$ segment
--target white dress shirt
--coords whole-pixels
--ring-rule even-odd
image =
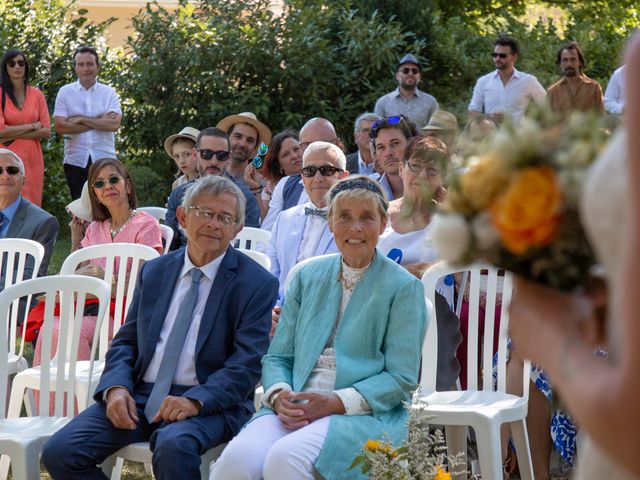
[[[604,96],[605,109],[608,113],[620,115],[623,113],[625,105],[625,64],[614,71],[606,88]]]
[[[323,232],[327,225],[326,217],[322,217],[318,215],[305,215],[305,223],[303,236],[298,253],[297,262],[300,262],[308,258],[314,257]],[[311,202],[307,202],[304,207],[313,208],[318,208]],[[326,212],[326,208],[321,209]]]
[[[197,378],[195,364],[195,350],[200,324],[213,282],[226,253],[218,257],[202,267],[197,267],[192,263],[185,248],[185,255],[184,264],[175,287],[171,301],[160,334],[154,354],[143,376],[144,382],[155,383],[167,340],[184,299],[191,285],[191,278],[190,271],[194,268],[200,268],[203,274],[200,281],[197,300],[192,321],[182,350],[179,359],[177,368],[171,384],[176,385],[195,385],[199,383]]]
[[[358,151],[358,156],[359,174],[368,176],[374,173],[375,173],[374,167],[375,163],[376,162],[372,160],[372,162],[368,164],[364,161],[359,150]]]
[[[514,121],[518,121],[523,115],[530,100],[540,101],[546,96],[546,92],[535,76],[514,69],[512,76],[504,85],[497,70],[479,78],[476,83],[468,110],[481,112],[488,115],[500,113],[510,115]]]
[[[54,117],[65,117],[82,116],[96,118],[110,112],[122,115],[119,99],[114,89],[97,81],[90,89],[86,89],[77,81],[63,86],[59,91],[55,102]],[[93,162],[103,157],[115,158],[115,133],[91,129],[86,132],[78,134],[65,134],[64,163],[80,167],[86,167],[90,156]]]
[[[284,187],[290,176],[285,176],[277,183],[272,193],[271,199],[269,203],[269,208],[267,214],[261,224],[260,228],[269,231],[273,228],[273,225],[279,213],[282,211],[284,202]],[[301,205],[309,201],[307,193],[303,190],[298,201],[297,205]],[[302,184],[302,179],[300,179],[300,183]]]

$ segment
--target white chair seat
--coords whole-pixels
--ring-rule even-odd
[[[9,442],[14,441],[18,444],[26,440],[48,435],[51,436],[70,421],[71,417],[20,417],[18,418],[11,418],[0,420],[0,441],[5,442]]]
[[[438,423],[437,418],[447,416],[447,424],[468,425],[470,420],[463,415],[467,412],[488,417],[494,417],[498,415],[506,422],[522,419],[523,411],[526,416],[527,407],[521,396],[492,391],[437,391],[425,396],[419,397],[413,407],[434,418],[434,423]],[[435,405],[436,409],[429,406]]]

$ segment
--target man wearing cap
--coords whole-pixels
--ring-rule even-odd
[[[371,175],[375,173],[374,166],[375,162],[370,147],[371,143],[369,135],[372,123],[380,119],[380,117],[374,113],[370,112],[365,112],[357,117],[354,124],[354,139],[358,148],[356,152],[350,154],[346,157],[347,165],[347,169],[350,174],[356,174]]]
[[[73,57],[74,69],[79,81],[63,86],[56,97],[54,113],[55,127],[58,134],[64,136],[64,172],[72,199],[79,198],[84,184],[87,179],[89,167],[93,161],[106,157],[116,158],[115,145],[115,133],[120,127],[122,116],[119,99],[114,89],[97,81],[97,76],[100,70],[99,57],[94,47],[82,46],[75,51]]]
[[[198,175],[196,159],[193,154],[193,149],[195,145],[199,130],[186,126],[179,133],[169,136],[164,143],[164,148],[168,155],[174,160],[179,171],[176,175],[176,179],[172,185],[172,190],[195,179]]]
[[[399,85],[397,89],[383,96],[376,101],[374,113],[383,118],[403,115],[420,129],[426,125],[431,117],[439,108],[436,98],[417,88],[421,78],[421,65],[415,56],[407,53],[398,63],[395,77]]]
[[[244,184],[244,172],[249,162],[257,153],[258,146],[262,143],[269,145],[272,136],[269,128],[261,122],[257,120],[257,117],[251,112],[243,112],[239,114],[226,117],[219,122],[216,126],[228,134],[231,146],[230,156],[230,160],[226,168],[227,173],[238,182]]]
[[[520,120],[524,115],[525,110],[531,100],[539,101],[545,98],[546,92],[534,76],[517,70],[514,65],[519,55],[519,46],[515,39],[508,37],[499,37],[494,43],[494,48],[491,54],[496,70],[479,78],[474,86],[472,98],[468,107],[469,115],[474,116],[485,114],[489,116],[499,123],[503,121],[506,115],[514,121]]]
[[[431,118],[428,124],[422,128],[423,134],[437,138],[446,144],[450,156],[458,133],[458,124],[457,119],[454,114],[443,110],[438,110]]]
[[[39,271],[37,276],[43,276],[47,275],[48,266],[52,255],[59,228],[57,219],[48,213],[22,197],[21,192],[25,182],[25,171],[23,162],[18,155],[8,149],[0,148],[0,238],[22,238],[36,241],[44,246],[45,251]],[[33,271],[33,260],[28,260],[25,266],[24,278],[30,278]],[[4,288],[5,273],[4,266],[0,276],[0,291]]]
[[[240,189],[245,197],[245,220],[244,225],[255,228],[259,228],[259,207],[254,196],[244,183],[237,182],[230,176],[226,170],[229,160],[231,147],[227,133],[216,127],[209,127],[200,131],[193,149],[193,155],[196,160],[198,172],[200,177],[211,175],[224,176],[232,180]],[[174,250],[186,245],[187,239],[183,230],[179,228],[179,223],[177,215],[177,210],[180,206],[186,190],[194,182],[189,182],[172,191],[168,199],[165,223],[174,230],[174,236],[170,249]]]

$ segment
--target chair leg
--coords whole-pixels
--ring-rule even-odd
[[[2,455],[0,458],[0,479],[5,480],[7,479],[11,460],[9,456],[7,455]]]
[[[526,420],[522,419],[522,420],[510,423],[512,436],[515,445],[518,462],[521,478],[523,480],[534,480],[534,475],[529,441],[527,429]]]
[[[448,455],[453,457],[462,452],[461,461],[462,461],[460,470],[464,470],[459,473],[452,473],[452,480],[466,480],[467,475],[464,471],[467,467],[467,426],[459,426],[447,425],[445,427],[447,450]]]
[[[483,479],[492,480],[499,480],[503,478],[502,467],[502,461],[499,425],[495,425],[483,422],[483,424],[478,425],[474,425],[478,450],[478,454],[479,458],[481,475]]]
[[[111,478],[115,467],[116,462],[116,458],[113,454],[104,460],[100,466],[101,469],[103,473],[106,477]]]
[[[121,457],[116,457],[113,466],[110,476],[110,480],[120,480],[123,466],[125,460]],[[104,472],[104,468],[103,466],[103,470]]]
[[[38,452],[38,448],[31,448],[27,447],[23,453],[23,455],[19,455],[12,459],[11,463],[12,473],[12,478],[15,480],[40,480],[40,465]]]

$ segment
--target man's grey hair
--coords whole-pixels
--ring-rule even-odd
[[[18,167],[20,171],[21,175],[25,176],[25,169],[23,161],[16,153],[8,149],[2,148],[0,148],[0,156],[2,155],[6,155],[10,156],[14,159],[15,159],[18,164]]]
[[[354,123],[354,132],[357,133],[360,131],[361,125],[363,121],[369,121],[374,122],[381,119],[382,117],[372,112],[367,112],[363,113],[357,117]]]
[[[332,143],[323,141],[317,141],[311,143],[304,151],[302,163],[304,168],[306,163],[308,156],[314,153],[319,152],[325,152],[330,151],[335,153],[335,157],[337,164],[336,166],[343,170],[346,170],[346,157],[343,151],[339,147]]]
[[[199,197],[203,195],[218,196],[225,193],[232,195],[236,198],[236,220],[238,224],[244,224],[245,218],[245,206],[246,202],[244,194],[238,186],[232,181],[226,177],[213,175],[198,178],[185,192],[182,203],[183,208],[186,210],[193,205]]]

